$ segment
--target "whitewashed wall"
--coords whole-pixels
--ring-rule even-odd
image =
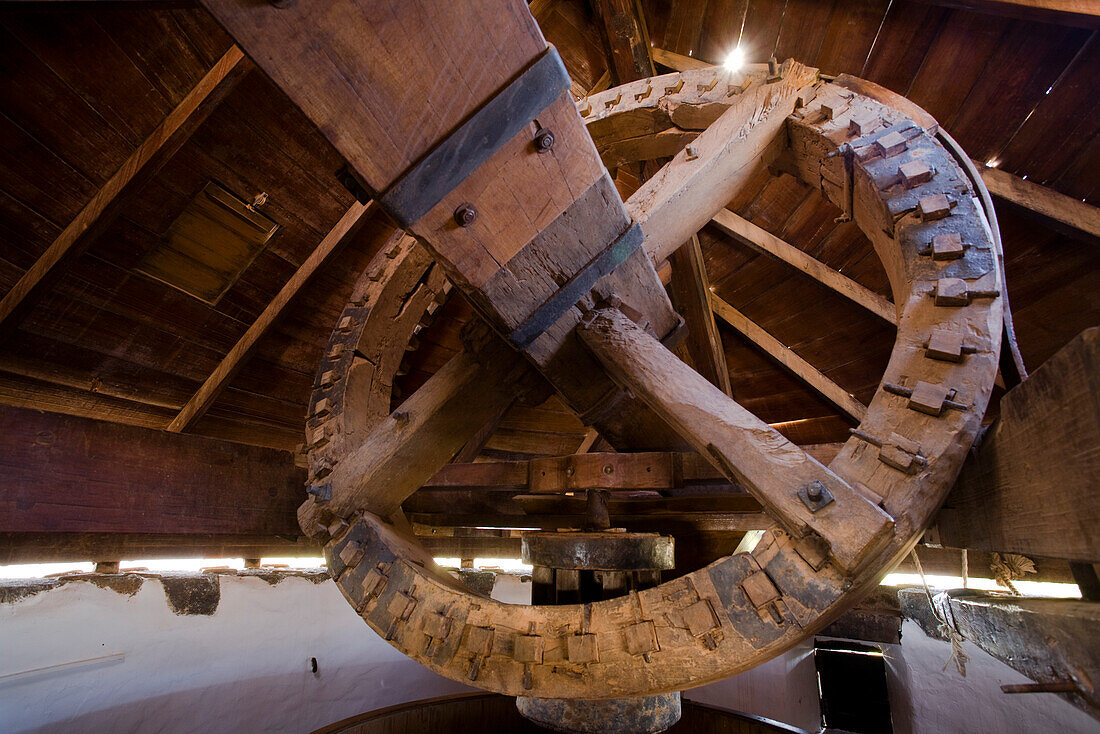
[[[273,585],[258,577],[221,576],[220,600],[214,615],[177,615],[170,609],[161,583],[149,579],[132,596],[78,581],[0,606],[0,732],[91,732],[261,732],[301,734],[349,716],[402,702],[472,690],[434,674],[394,650],[361,622],[330,579],[319,583],[293,576]],[[971,734],[975,732],[1089,734],[1100,732],[1098,723],[1052,694],[1005,696],[998,685],[1023,681],[1023,677],[971,646],[970,674],[963,680],[954,671],[940,672],[950,649],[907,622],[902,645],[886,647],[896,734]],[[815,732],[820,722],[814,661],[808,643],[748,672],[686,693],[688,699],[773,718]],[[493,596],[517,604],[530,598],[530,586],[513,577],[499,577]],[[318,658],[318,674],[310,671],[310,657]],[[98,658],[82,665],[63,664]]]

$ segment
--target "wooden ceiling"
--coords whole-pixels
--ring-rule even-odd
[[[251,70],[153,177],[124,198],[120,214],[84,253],[62,262],[57,277],[0,331],[0,402],[156,428],[167,427],[355,201],[337,177],[344,161],[260,70]],[[739,41],[749,61],[793,57],[832,73],[860,75],[908,96],[936,116],[973,158],[1094,204],[1100,175],[1100,42],[1096,28],[1057,14],[1017,19],[989,2],[989,13],[903,0],[643,0],[641,4],[654,47],[716,63]],[[0,118],[5,144],[0,151],[0,293],[10,290],[132,153],[231,47],[231,41],[201,8],[118,10],[95,4],[55,9],[39,3],[25,10],[0,5]],[[361,228],[319,269],[259,340],[191,433],[289,450],[301,443],[306,404],[323,347],[357,278],[393,229],[385,217],[370,209]],[[699,235],[713,290],[861,400],[868,401],[882,374],[894,336],[892,326],[790,267],[711,226]],[[1100,251],[1094,238],[1059,227],[998,199],[1012,305],[1025,361],[1035,367],[1085,327],[1100,323]],[[157,246],[186,204],[211,180],[247,201],[267,193],[260,210],[281,228],[213,306],[136,271],[144,254]],[[889,295],[885,274],[865,238],[817,193],[786,175],[761,177],[729,208],[878,293]],[[735,399],[803,444],[843,440],[852,421],[733,330],[720,326]],[[567,64],[578,94],[608,83],[608,51],[587,0],[535,0],[531,9]],[[586,428],[554,398],[539,408],[515,407],[484,446],[483,458],[513,458],[570,453],[582,442]],[[411,394],[459,348],[458,331],[474,313],[454,294],[411,345],[398,379],[396,399]],[[640,172],[623,170],[618,183],[629,188]]]

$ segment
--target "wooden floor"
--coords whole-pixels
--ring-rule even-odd
[[[318,730],[312,734],[401,734],[417,732],[457,732],[476,731],[480,734],[534,733],[551,731],[525,720],[516,710],[513,698],[490,693],[474,693],[447,696],[402,704],[355,716]],[[683,734],[807,734],[803,730],[759,717],[723,710],[684,699],[682,718],[669,732]]]

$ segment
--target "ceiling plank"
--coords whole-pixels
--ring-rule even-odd
[[[275,322],[297,293],[304,287],[311,277],[365,220],[365,215],[372,205],[355,202],[327,234],[316,248],[223,359],[199,389],[169,424],[165,430],[178,433],[185,430],[203,415],[231,379],[260,339]]]
[[[165,164],[252,67],[239,47],[232,46],[154,131],[147,137],[53,242],[47,250],[23,275],[0,302],[0,322],[9,333],[36,296],[46,290],[68,261],[85,251],[116,217],[128,195],[138,189]]]
[[[725,321],[827,399],[857,421],[862,421],[867,412],[867,407],[800,356],[738,310],[715,294],[711,293],[710,300],[715,312]]]
[[[1068,226],[1096,238],[1100,238],[1100,209],[1087,203],[1061,193],[1045,186],[1023,179],[1005,171],[973,161],[991,194]]]
[[[684,318],[688,330],[685,344],[695,370],[728,395],[732,396],[728,367],[721,339],[709,300],[710,286],[698,236],[694,234],[690,240],[673,253],[670,259],[672,270],[670,289],[674,305]]]
[[[721,210],[712,221],[722,231],[755,248],[764,251],[795,267],[832,290],[862,306],[886,321],[895,324],[897,319],[895,306],[887,299],[824,264],[797,248],[729,210]]]

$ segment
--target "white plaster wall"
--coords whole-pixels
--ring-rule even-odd
[[[930,638],[913,622],[905,620],[902,631],[902,645],[884,645],[895,734],[1100,734],[1100,723],[1056,694],[1005,694],[999,689],[1002,684],[1029,683],[1029,679],[968,642],[963,645],[970,658],[965,679],[959,674],[953,663],[943,670],[951,651],[949,643]]]
[[[305,733],[346,717],[397,703],[472,690],[435,674],[396,651],[363,623],[330,579],[320,584],[292,576],[273,586],[258,578],[221,576],[221,600],[214,616],[176,615],[169,608],[160,582],[147,580],[133,598],[78,581],[0,607],[0,731],[10,734],[21,732],[226,732]],[[121,652],[121,659],[14,677],[8,674]],[[310,657],[317,657],[319,670],[315,676],[310,669]]]
[[[273,732],[304,733],[349,716],[398,703],[471,690],[432,673],[394,650],[361,621],[330,579],[319,584],[292,576],[273,586],[258,577],[221,576],[221,600],[214,616],[173,614],[158,581],[147,581],[133,597],[77,581],[0,607],[0,733],[25,732]],[[915,624],[905,623],[902,646],[885,646],[895,734],[967,734],[1100,733],[1100,724],[1053,694],[1004,695],[999,685],[1026,681],[1024,677],[967,643],[971,660],[965,680],[952,668],[940,671],[949,654],[948,644],[928,638]],[[816,676],[810,642],[739,676],[685,692],[688,699],[770,718],[816,732],[820,721]],[[530,601],[530,585],[513,576],[500,576],[492,596],[514,604]],[[12,676],[30,670],[104,656],[119,656],[83,665]],[[310,672],[310,657],[318,658],[319,673]]]

